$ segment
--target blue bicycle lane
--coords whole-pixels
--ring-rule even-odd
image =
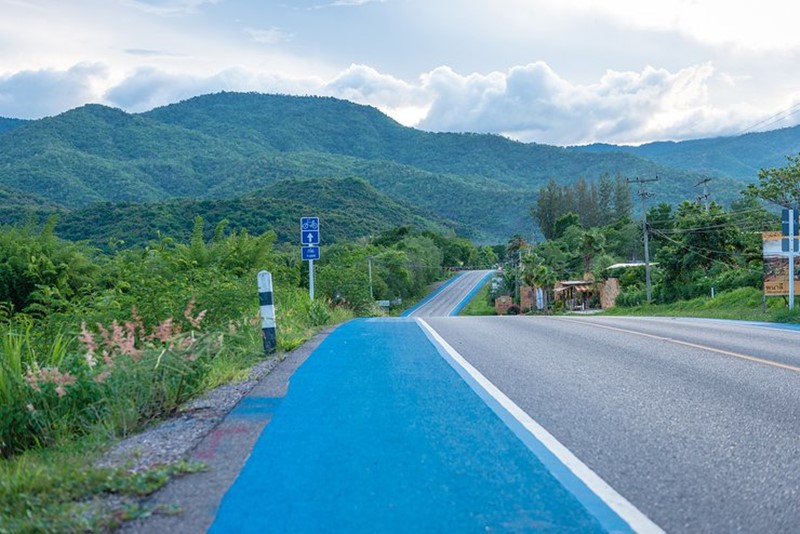
[[[241,473],[223,499],[209,532],[524,532],[546,530],[561,532],[631,532],[630,526],[601,501],[564,486],[532,450],[526,446],[453,369],[413,319],[358,319],[337,327],[293,375],[288,393],[276,409],[271,399],[250,403],[247,410],[274,410],[274,416],[258,440]]]

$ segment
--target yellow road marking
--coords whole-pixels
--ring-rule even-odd
[[[671,338],[612,326],[599,324],[594,322],[577,320],[576,319],[564,318],[565,320],[581,324],[589,325],[610,330],[641,336],[685,346],[729,356],[795,372],[800,372],[800,367],[781,363],[757,357],[734,352]]]

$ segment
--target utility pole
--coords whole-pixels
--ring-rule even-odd
[[[652,179],[641,179],[638,177],[634,179],[626,179],[627,183],[637,183],[641,187],[639,192],[642,202],[642,223],[644,243],[644,247],[646,274],[646,293],[647,303],[650,304],[652,299],[652,293],[651,274],[649,254],[649,245],[647,225],[646,204],[646,200],[650,194],[646,190],[645,184],[658,181],[658,176]]]
[[[707,184],[711,181],[711,178],[707,177],[696,184],[696,187],[703,186],[703,194],[698,197],[698,202],[702,201],[706,212],[709,208],[708,200],[709,196]]]

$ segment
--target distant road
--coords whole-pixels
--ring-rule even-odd
[[[470,292],[477,288],[486,277],[494,271],[490,270],[481,270],[477,271],[467,271],[458,275],[430,298],[404,315],[408,317],[443,317],[456,314],[456,310]]]
[[[521,408],[636,507],[668,532],[800,532],[800,332],[739,322],[664,318],[564,317],[461,317],[425,319],[447,342]]]

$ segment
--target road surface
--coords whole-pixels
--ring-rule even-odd
[[[424,299],[421,303],[402,314],[408,317],[436,317],[457,315],[458,311],[468,302],[470,295],[480,288],[483,284],[494,271],[488,270],[462,272],[442,286],[428,298]]]
[[[800,523],[800,332],[738,322],[664,318],[558,317],[485,318],[427,319],[431,326],[466,359],[542,426],[648,517],[670,532],[798,532]]]
[[[209,514],[210,532],[528,532],[540,530],[586,532],[798,532],[800,523],[800,357],[795,353],[800,331],[751,323],[703,320],[577,316],[551,317],[451,317],[469,298],[486,273],[463,274],[401,318],[356,320],[339,326],[300,362],[287,390],[259,388],[231,416],[242,434],[250,421],[258,421],[260,435],[238,477],[224,496],[209,498],[198,514]],[[213,449],[223,458],[226,441],[213,442]]]

